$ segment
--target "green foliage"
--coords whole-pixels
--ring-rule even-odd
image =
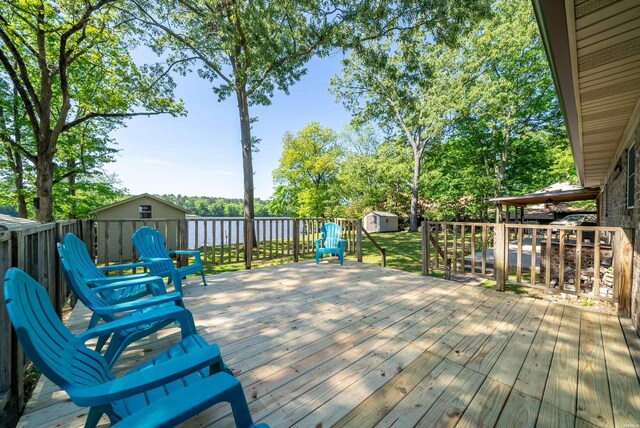
[[[370,122],[377,122],[389,137],[400,139],[412,150],[413,166],[408,175],[411,179],[410,230],[416,231],[419,212],[420,175],[423,158],[428,150],[441,142],[447,135],[455,117],[455,112],[463,100],[461,74],[448,67],[445,42],[451,43],[464,33],[479,16],[476,6],[483,2],[467,2],[454,5],[452,1],[447,12],[452,15],[466,17],[450,27],[420,26],[405,31],[388,33],[383,37],[364,42],[350,52],[348,57],[342,61],[343,68],[341,76],[332,79],[331,90],[347,109],[353,113],[353,123],[358,125]],[[447,2],[435,2],[442,6]]]
[[[477,219],[488,220],[493,205],[488,200],[495,196],[522,194],[538,190],[556,182],[577,180],[558,102],[535,20],[529,2],[524,0],[496,0],[493,5],[494,17],[480,23],[473,35],[462,39],[459,47],[445,50],[446,66],[462,75],[467,82],[463,95],[464,103],[458,111],[455,124],[446,144],[432,149],[427,156],[427,164],[423,177],[427,202],[426,217],[433,219]]]
[[[233,199],[216,197],[190,196],[168,194],[158,195],[158,196],[189,211],[189,213],[199,216],[224,217],[241,217],[243,214],[243,199]],[[266,217],[271,215],[268,209],[268,201],[257,199],[255,201],[256,217]]]
[[[289,213],[281,211],[285,207],[295,207],[295,211],[291,210],[290,215],[305,217],[331,216],[333,208],[338,205],[338,174],[342,155],[342,151],[337,141],[337,135],[331,128],[324,128],[315,122],[310,122],[296,134],[287,131],[283,138],[283,151],[278,168],[273,172],[274,180],[276,184],[276,191],[270,207],[271,211],[282,216]]]
[[[39,221],[51,221],[54,212],[53,185],[69,177],[73,186],[74,175],[82,173],[91,174],[97,165],[110,156],[108,132],[121,125],[124,119],[131,116],[167,113],[178,114],[184,110],[182,104],[173,100],[173,83],[166,71],[156,66],[138,66],[128,53],[136,46],[139,33],[127,11],[128,3],[124,0],[102,0],[97,2],[24,0],[0,3],[0,64],[4,71],[1,78],[10,84],[21,104],[18,114],[13,115],[14,123],[24,122],[28,124],[20,135],[4,133],[2,141],[35,166],[34,192],[40,198]]]

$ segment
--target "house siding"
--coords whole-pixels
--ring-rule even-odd
[[[631,319],[637,331],[640,331],[640,241],[638,237],[640,233],[640,185],[637,172],[635,178],[634,208],[628,210],[626,197],[627,185],[626,181],[627,175],[627,152],[626,149],[616,163],[619,167],[614,169],[604,184],[604,192],[600,200],[600,216],[602,225],[629,228],[634,230],[633,247],[634,251],[633,260],[633,275],[631,293]],[[638,127],[634,135],[635,145],[631,144],[636,151],[640,143],[640,127]],[[636,171],[640,171],[640,158],[636,155]]]

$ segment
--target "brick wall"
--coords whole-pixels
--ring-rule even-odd
[[[603,196],[600,200],[600,216],[603,226],[617,226],[634,229],[634,239],[633,243],[634,255],[633,277],[631,295],[631,318],[638,332],[640,332],[640,242],[638,238],[640,234],[640,182],[639,178],[640,172],[640,156],[636,156],[635,195],[634,209],[627,209],[626,203],[627,152],[625,151],[617,163],[620,167],[613,171],[605,184]],[[636,151],[640,143],[640,126],[636,131],[634,137]]]

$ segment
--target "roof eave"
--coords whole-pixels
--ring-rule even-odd
[[[574,79],[571,61],[571,54],[565,4],[564,0],[532,0],[533,7],[543,43],[547,56],[563,115],[579,180],[582,185],[596,185],[600,183],[585,183],[585,168],[579,124],[578,103],[574,90]]]

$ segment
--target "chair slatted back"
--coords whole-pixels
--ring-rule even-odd
[[[67,233],[64,237],[64,249],[77,272],[85,278],[91,279],[96,278],[100,278],[105,276],[96,266],[90,255],[88,249],[83,241],[75,235],[71,233]]]
[[[169,258],[170,256],[167,250],[163,236],[159,231],[148,226],[144,226],[140,228],[133,234],[132,239],[133,243],[141,257],[164,258]],[[160,262],[154,262],[150,268],[152,275],[165,276],[170,272],[172,265],[172,261],[168,260]]]
[[[108,306],[108,302],[96,294],[86,281],[95,277],[88,278],[83,276],[81,272],[86,272],[87,270],[81,259],[76,259],[77,252],[69,252],[66,245],[68,236],[76,237],[71,234],[67,234],[63,243],[58,243],[57,246],[63,272],[65,279],[76,295],[88,308],[92,309],[98,307],[103,307]]]
[[[324,248],[338,248],[338,243],[341,236],[341,228],[337,223],[330,222],[323,225],[321,229],[322,235],[322,240]]]
[[[21,270],[13,268],[7,271],[4,282],[4,291],[7,311],[26,354],[41,372],[73,397],[73,388],[98,385],[114,378],[105,361],[101,355],[87,348],[82,341],[73,336],[57,316],[50,302],[46,289]]]

